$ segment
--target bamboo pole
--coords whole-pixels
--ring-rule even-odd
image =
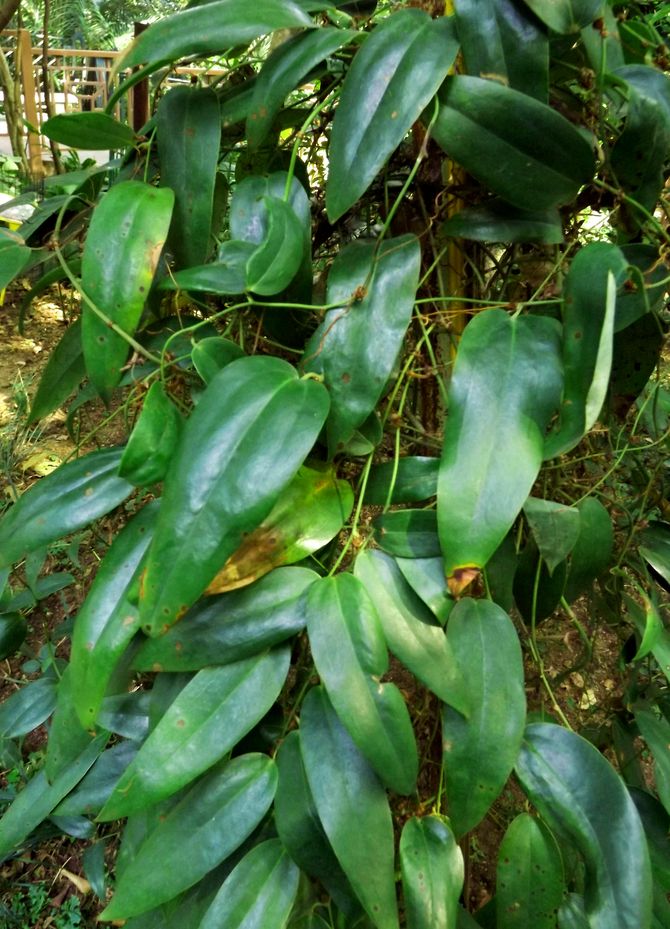
[[[42,157],[39,129],[40,122],[38,118],[36,99],[36,89],[34,77],[32,49],[30,35],[26,29],[18,30],[17,45],[17,53],[23,93],[23,106],[27,128],[28,157],[31,174],[35,180],[43,178],[45,173]]]

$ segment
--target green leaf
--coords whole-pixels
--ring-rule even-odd
[[[196,292],[203,292],[223,296],[235,295],[244,293],[246,286],[246,266],[248,260],[255,250],[255,246],[249,242],[229,240],[222,244],[216,262],[191,268],[184,269],[166,277],[161,283],[161,289],[177,289]]]
[[[437,91],[453,64],[458,50],[453,21],[445,16],[433,21],[426,12],[416,9],[401,9],[377,24],[355,56],[345,78],[334,120],[329,151],[329,173],[326,189],[326,208],[331,224],[344,214],[366,190]]]
[[[339,720],[323,689],[317,686],[309,691],[302,705],[300,733],[301,751],[310,788],[324,830],[340,864],[365,910],[377,929],[399,929],[395,891],[393,835],[391,813],[383,787]]]
[[[521,210],[501,200],[493,199],[482,205],[466,207],[455,214],[442,225],[441,232],[445,235],[486,242],[534,242],[544,244],[559,244],[563,242],[563,233],[560,215],[557,209],[553,208],[542,211]]]
[[[642,710],[635,713],[635,720],[639,729],[651,752],[654,760],[654,781],[659,798],[666,811],[670,814],[670,754],[668,748],[670,744],[670,723],[666,719],[646,710]]]
[[[62,405],[83,379],[86,373],[81,342],[81,323],[78,318],[67,329],[59,342],[50,354],[32,403],[29,415],[29,422],[34,422],[46,416]]]
[[[388,656],[382,627],[374,605],[361,581],[350,574],[339,574],[334,577],[322,579],[312,585],[306,595],[307,628],[314,662],[332,705],[354,742],[373,768],[382,782],[396,793],[409,794],[415,790],[418,769],[418,758],[414,734],[406,705],[395,684],[378,682],[388,670]]]
[[[652,520],[647,527],[640,535],[640,554],[662,578],[670,585],[670,523],[666,523],[659,520]]]
[[[57,682],[52,678],[43,676],[32,682],[22,686],[3,701],[0,705],[0,737],[8,739],[21,737],[40,726],[51,714],[56,706],[57,698]]]
[[[545,24],[557,33],[573,33],[586,26],[590,25],[599,13],[603,0],[523,0],[526,4]]]
[[[298,731],[291,731],[280,745],[276,758],[279,777],[274,807],[275,823],[279,837],[294,861],[308,874],[321,880],[339,908],[350,915],[359,909],[358,903],[329,843],[320,821],[308,783],[300,751],[300,737]]]
[[[516,771],[523,788],[544,819],[557,836],[569,842],[583,857],[586,868],[584,890],[586,912],[590,929],[649,929],[651,918],[651,882],[648,848],[640,820],[623,783],[607,761],[594,746],[578,735],[553,724],[538,723],[527,727]]]
[[[372,522],[376,541],[381,549],[390,554],[404,558],[429,558],[440,554],[441,550],[437,530],[437,514],[435,510],[402,509],[388,512],[374,518]]]
[[[530,539],[517,561],[513,585],[514,598],[518,609],[526,623],[531,626],[533,622],[538,622],[550,616],[558,606],[565,589],[567,566],[565,561],[559,563],[550,575],[546,562],[542,559],[534,540]]]
[[[156,126],[160,167],[161,186],[174,192],[174,207],[168,240],[168,246],[174,254],[177,268],[199,265],[205,261],[212,246],[212,222],[215,184],[221,135],[221,119],[218,97],[211,88],[175,87],[161,98],[156,115]]]
[[[575,507],[565,506],[552,501],[540,499],[532,496],[526,500],[523,509],[538,549],[548,568],[550,576],[560,562],[564,561],[574,548],[579,537],[581,526],[580,510]]]
[[[595,166],[591,147],[584,137],[571,123],[552,108],[521,92],[492,81],[470,76],[448,77],[439,92],[440,110],[431,134],[447,154],[496,194],[519,208],[533,211],[544,210],[574,201],[580,187],[591,180]]]
[[[41,132],[51,140],[75,149],[98,150],[121,150],[136,143],[136,136],[130,126],[120,122],[103,112],[95,111],[91,112],[64,113],[51,117],[42,124]]]
[[[76,785],[92,765],[103,749],[108,737],[106,733],[95,739],[75,761],[50,785],[43,768],[33,776],[5,813],[0,820],[0,861],[4,860],[15,849],[20,846],[28,836],[54,809],[57,805]]]
[[[225,367],[206,388],[183,430],[180,445],[166,476],[155,536],[150,549],[140,595],[140,613],[143,629],[153,636],[165,631],[192,605],[244,539],[267,516],[315,442],[327,414],[329,397],[323,386],[312,380],[299,380],[294,368],[278,357],[243,357]]]
[[[137,38],[116,64],[117,72],[148,62],[152,69],[170,61],[174,61],[185,56],[198,55],[202,57],[225,52],[278,29],[288,29],[314,26],[313,22],[298,5],[290,0],[256,0],[251,8],[246,0],[216,0],[206,5],[185,10],[159,20]]]
[[[617,282],[626,276],[627,264],[623,255],[617,247],[605,242],[590,243],[579,251],[570,268],[565,285],[563,308],[563,356],[565,379],[559,423],[546,439],[545,458],[551,458],[571,450],[593,426],[599,414],[606,395],[612,362],[613,340]]]
[[[660,612],[655,602],[644,593],[641,598],[644,604],[644,629],[638,649],[632,660],[637,662],[654,651],[664,636],[665,628]],[[636,610],[642,612],[639,604],[627,598],[629,609],[632,605]]]
[[[82,725],[87,728],[95,723],[109,682],[121,656],[139,628],[137,609],[133,602],[142,562],[151,539],[158,509],[158,503],[149,503],[121,530],[99,567],[92,585],[75,621],[72,642],[70,667],[74,704]]]
[[[250,256],[246,266],[246,289],[262,295],[270,295],[279,293],[287,287],[296,275],[303,259],[304,251],[304,231],[300,220],[289,203],[274,197],[267,196],[262,199],[267,215],[267,235]]]
[[[442,557],[430,558],[395,558],[396,563],[407,582],[417,595],[429,608],[441,624],[445,624],[456,602],[449,592],[444,575]]]
[[[26,246],[24,238],[18,233],[3,227],[0,231],[0,289],[4,289],[24,268],[28,263],[32,255],[32,250]]]
[[[236,343],[221,337],[209,337],[201,340],[194,345],[191,354],[194,367],[205,384],[209,384],[220,370],[232,361],[245,355],[244,350]]]
[[[278,839],[270,839],[256,846],[243,858],[226,879],[197,929],[261,929],[285,929],[298,888],[299,871]]]
[[[247,534],[242,545],[229,559],[207,588],[206,594],[217,594],[248,585],[278,567],[301,561],[322,548],[339,533],[352,511],[354,499],[353,491],[348,481],[337,480],[333,469],[317,470],[303,466],[290,483],[271,512],[257,529]]]
[[[468,715],[470,706],[469,687],[458,666],[450,644],[441,627],[408,585],[394,560],[381,552],[369,551],[358,555],[355,565],[355,574],[363,583],[378,612],[389,648],[410,671],[443,701],[453,706],[456,711]]]
[[[456,929],[458,901],[463,887],[464,869],[462,853],[449,826],[442,817],[432,815],[421,818],[411,818],[405,824],[402,831],[399,850],[407,929]]]
[[[617,295],[615,318],[615,333],[627,327],[649,312],[655,312],[659,310],[664,294],[666,271],[660,259],[657,247],[642,243],[634,243],[622,247],[622,253],[629,264],[629,275]]]
[[[400,503],[421,502],[437,494],[437,477],[439,469],[439,458],[409,456],[395,461],[386,462],[373,466],[365,490],[365,503],[384,506],[388,503]]]
[[[564,898],[565,886],[561,854],[554,838],[548,829],[538,820],[523,812],[513,820],[504,835],[499,852],[496,885],[496,909],[498,929],[556,929],[556,913]]]
[[[0,568],[12,565],[27,553],[44,548],[50,543],[83,527],[109,512],[126,498],[132,491],[132,486],[116,475],[122,448],[111,448],[92,452],[74,461],[67,463],[32,485],[0,520]]]
[[[26,637],[28,629],[26,621],[20,613],[14,613],[10,612],[0,614],[0,661],[10,657],[20,648]]]
[[[45,769],[49,780],[52,784],[86,749],[96,734],[94,729],[85,729],[79,721],[73,699],[71,665],[67,665],[62,673],[58,686],[57,702],[50,726],[45,761]]]
[[[460,343],[449,392],[449,415],[446,423],[438,488],[438,529],[451,591],[455,593],[467,583],[470,568],[481,569],[493,554],[513,524],[530,491],[541,466],[546,426],[558,403],[561,386],[561,372],[556,325],[553,320],[529,316],[512,318],[500,310],[488,310],[477,315],[467,326]]]
[[[119,465],[119,475],[137,486],[147,486],[162,481],[177,447],[182,424],[181,414],[166,394],[160,382],[155,382],[146,394],[139,417],[130,436]]]
[[[103,821],[116,819],[156,803],[173,794],[218,762],[265,714],[274,703],[282,687],[288,671],[290,654],[288,649],[281,648],[265,654],[224,666],[203,669],[184,687],[147,738],[135,759],[122,777],[98,818]]]
[[[172,672],[198,670],[207,665],[226,664],[255,655],[295,635],[305,627],[306,620],[301,599],[304,592],[319,577],[314,571],[300,567],[277,569],[247,588],[197,603],[179,623],[162,636],[145,641],[134,658],[133,667],[140,671],[163,670]]]
[[[465,69],[468,74],[497,81],[520,91],[543,102],[547,103],[549,76],[549,44],[546,31],[522,5],[506,0],[455,0],[454,5],[458,35],[461,43]],[[509,241],[505,238],[497,241]]]
[[[119,383],[129,350],[129,344],[94,311],[92,304],[124,332],[132,336],[138,324],[168,231],[175,195],[167,188],[159,189],[139,181],[123,181],[114,185],[105,195],[93,212],[83,252],[81,285],[85,296],[82,302],[82,341],[86,368],[90,379],[104,400],[108,400],[112,389]]]
[[[394,239],[384,240],[380,246],[367,242],[353,242],[340,251],[329,272],[326,301],[344,307],[330,310],[306,346],[303,364],[305,369],[322,375],[331,396],[332,409],[327,425],[328,443],[331,456],[342,449],[376,406],[392,373],[410,321],[420,270],[420,250],[418,240],[411,234]]]
[[[468,687],[470,713],[467,719],[448,705],[443,710],[444,773],[449,815],[454,832],[459,839],[479,823],[502,791],[516,761],[523,736],[526,708],[522,655],[517,634],[509,617],[491,601],[463,599],[455,607],[449,619],[447,638]]]
[[[264,816],[272,802],[277,784],[276,766],[269,757],[259,754],[246,754],[214,769],[192,786],[148,834],[124,869],[116,885],[114,897],[101,915],[102,919],[112,920],[136,915],[174,898],[181,892],[194,884],[226,858],[248,837]]]
[[[643,790],[629,787],[628,789],[644,828],[648,844],[652,869],[657,880],[667,887],[670,883],[670,818],[662,806],[655,797]]]
[[[54,814],[61,816],[75,816],[80,815],[95,816],[100,810],[111,794],[116,783],[137,753],[139,745],[131,740],[122,740],[101,754],[73,791],[54,809]]]
[[[602,503],[594,497],[587,497],[576,505],[580,515],[580,531],[570,559],[570,566],[564,594],[568,602],[572,602],[585,591],[588,587],[609,565],[614,545],[614,537],[611,518]]]
[[[294,36],[279,46],[264,62],[253,87],[251,109],[246,121],[246,137],[250,148],[257,149],[270,132],[274,120],[286,97],[303,83],[312,70],[341,47],[358,35],[355,31],[326,26],[313,31]]]
[[[558,923],[559,929],[591,929],[591,924],[586,915],[584,903],[584,899],[581,895],[574,893],[570,893],[559,909],[558,916]]]

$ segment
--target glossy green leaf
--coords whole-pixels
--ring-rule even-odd
[[[25,618],[19,613],[10,612],[0,614],[0,660],[4,660],[14,654],[20,648],[26,637],[28,629]]]
[[[317,470],[303,466],[290,483],[271,512],[256,530],[249,533],[240,547],[230,558],[205,591],[208,595],[226,592],[249,584],[278,567],[301,561],[322,548],[338,534],[353,510],[354,495],[349,481],[337,480],[333,469]]]
[[[98,150],[122,150],[135,143],[136,137],[130,126],[120,122],[100,110],[91,112],[61,113],[50,118],[41,125],[41,132],[51,140],[75,149]]]
[[[505,612],[510,613],[513,606],[513,587],[518,558],[516,548],[516,542],[512,531],[507,535],[486,564],[485,573],[487,586],[490,592],[491,599],[502,608]]]
[[[387,512],[373,519],[375,539],[381,549],[390,554],[404,558],[428,558],[439,555],[441,551],[437,530],[437,514],[435,510],[402,509]]]
[[[194,367],[204,382],[208,385],[220,370],[232,361],[244,356],[244,350],[236,343],[221,337],[210,337],[199,341],[194,345],[191,355]]]
[[[384,788],[341,724],[324,690],[317,686],[309,691],[302,705],[300,733],[301,752],[310,788],[321,823],[338,860],[366,912],[377,929],[399,929],[395,889],[393,835],[391,814]]]
[[[63,671],[59,680],[57,702],[50,726],[45,761],[45,769],[49,780],[52,784],[86,749],[96,734],[95,728],[85,729],[80,722],[73,701],[71,665],[68,665]]]
[[[644,629],[638,649],[632,660],[638,661],[650,654],[657,646],[663,637],[665,630],[664,623],[657,605],[650,597],[643,595],[642,598],[644,606]],[[642,609],[639,604],[634,603],[635,608],[641,611]],[[631,600],[627,598],[630,608]]]
[[[198,881],[221,862],[247,838],[266,813],[273,799],[277,783],[277,772],[273,761],[265,755],[247,754],[236,758],[226,764],[211,771],[190,789],[147,836],[124,869],[116,885],[114,897],[100,917],[109,920],[129,917],[150,909],[174,897]]]
[[[663,717],[658,716],[647,710],[641,710],[635,713],[635,721],[654,759],[654,781],[657,793],[666,811],[670,814],[670,752],[668,747],[670,743],[670,722]]]
[[[325,26],[315,31],[298,34],[280,45],[265,61],[253,86],[251,109],[246,121],[246,137],[251,149],[258,148],[269,133],[276,115],[287,96],[304,82],[310,71],[357,35],[356,31]]]
[[[652,520],[647,527],[640,535],[640,554],[665,581],[670,585],[670,523],[666,523],[659,520]]]
[[[406,705],[395,684],[378,682],[388,669],[388,657],[382,625],[374,605],[362,582],[350,574],[343,573],[331,578],[321,579],[311,586],[306,595],[307,626],[311,650],[318,673],[335,710],[354,742],[373,768],[382,782],[396,793],[409,794],[415,790],[418,768],[418,758],[414,734]]]
[[[89,592],[76,618],[72,639],[71,662],[70,668],[74,703],[82,726],[89,727],[95,723],[109,682],[121,656],[139,628],[137,608],[133,602],[141,565],[152,536],[158,509],[158,503],[149,503],[121,530],[99,567]]]
[[[578,735],[553,724],[537,723],[527,727],[516,771],[523,787],[534,805],[557,836],[571,843],[582,856],[586,867],[584,890],[586,912],[591,929],[649,929],[651,917],[651,882],[648,848],[639,817],[623,783],[607,761],[594,746]]]
[[[275,823],[279,837],[292,858],[307,874],[320,879],[340,909],[350,914],[358,910],[358,903],[329,843],[320,821],[308,783],[300,751],[300,737],[298,731],[290,732],[279,748],[276,758],[279,776],[274,808]]]
[[[408,584],[422,601],[426,604],[441,624],[445,624],[456,602],[449,592],[444,575],[442,557],[430,558],[396,558],[395,561]]]
[[[467,325],[458,350],[449,393],[449,415],[446,422],[438,489],[438,527],[450,589],[455,592],[463,585],[460,572],[482,568],[501,543],[521,509],[540,470],[544,444],[544,430],[560,399],[561,373],[557,328],[554,320],[528,316],[512,318],[499,309],[480,313]]]
[[[246,269],[246,289],[262,295],[271,295],[279,293],[289,285],[297,273],[303,260],[304,250],[304,233],[300,220],[289,203],[274,197],[263,197],[263,204],[267,212],[267,236],[248,259]]]
[[[375,243],[353,242],[340,251],[329,272],[326,300],[330,304],[341,304],[342,308],[330,310],[306,346],[303,364],[306,370],[321,374],[331,396],[332,409],[327,424],[328,443],[331,456],[345,446],[376,406],[392,373],[410,321],[420,271],[420,250],[418,240],[411,234],[394,239],[384,240],[379,248]]]
[[[168,188],[158,189],[139,181],[122,181],[112,187],[96,207],[91,218],[83,253],[81,283],[85,297],[82,301],[82,340],[85,363],[89,378],[103,398],[107,400],[112,389],[119,383],[129,351],[129,344],[94,311],[93,305],[124,332],[132,336],[139,322],[168,231],[175,196]]]
[[[602,5],[602,0],[523,0],[526,4],[549,28],[558,33],[572,33],[592,23],[598,14]]]
[[[580,37],[583,48],[590,67],[597,73],[605,61],[608,71],[613,71],[625,64],[625,60],[619,28],[619,18],[609,3],[601,4],[598,15],[603,24],[598,28],[591,22],[580,30]]]
[[[453,64],[458,50],[453,21],[446,16],[433,20],[424,11],[416,9],[400,9],[377,24],[355,56],[345,78],[333,124],[329,154],[329,173],[326,188],[326,208],[330,221],[334,222],[352,206],[366,190],[434,95]]]
[[[518,609],[526,623],[530,625],[534,622],[538,622],[550,616],[558,606],[564,592],[567,573],[567,565],[565,561],[559,563],[551,574],[546,563],[540,554],[534,540],[532,538],[518,557],[513,584],[514,598]]]
[[[365,503],[383,506],[387,503],[400,503],[421,502],[437,494],[437,477],[439,469],[439,458],[409,456],[395,461],[386,462],[373,466],[365,490]]]
[[[87,525],[111,510],[124,500],[132,490],[132,486],[116,475],[122,448],[111,448],[92,452],[59,468],[30,487],[6,513],[0,521],[0,568],[11,565],[29,552],[43,548],[51,542]]]
[[[581,895],[574,893],[570,893],[559,909],[557,916],[559,929],[591,929],[591,924],[588,919],[585,910],[584,899]]]
[[[187,268],[204,263],[212,245],[212,225],[214,194],[221,134],[221,119],[218,97],[211,88],[176,87],[161,98],[156,115],[156,127],[162,187],[171,189],[174,193],[174,207],[167,245],[174,254],[177,268]]]
[[[56,706],[57,698],[57,682],[53,678],[42,676],[36,680],[22,686],[0,703],[0,738],[15,738],[25,735],[40,726],[51,714]]]
[[[580,515],[580,531],[571,555],[569,571],[565,589],[565,596],[569,603],[574,601],[609,565],[613,550],[614,540],[612,521],[607,510],[599,500],[594,497],[588,497],[576,505]]]
[[[197,929],[224,881],[238,861],[240,857],[236,851],[222,865],[210,872],[192,888],[182,894],[176,899],[128,920],[125,924],[126,929]]]
[[[559,423],[546,439],[545,458],[551,458],[571,450],[593,426],[599,414],[606,395],[611,370],[614,321],[617,282],[626,276],[626,261],[618,247],[605,242],[597,242],[586,246],[580,250],[572,263],[566,280],[563,307],[563,322],[564,332],[563,355],[565,381]]]
[[[136,690],[130,692],[106,696],[102,701],[97,720],[100,727],[125,738],[140,742],[146,738],[150,728],[149,713],[154,692]]]
[[[628,112],[624,129],[619,136],[611,152],[611,165],[617,181],[628,194],[648,211],[653,210],[661,191],[664,181],[664,168],[670,143],[670,79],[661,70],[643,65],[628,65],[616,70],[616,75],[626,81],[629,89]],[[646,223],[646,216],[635,209],[634,205],[625,205],[626,214],[637,227]]]
[[[122,740],[101,754],[73,791],[54,809],[54,814],[61,816],[74,816],[81,815],[94,816],[100,811],[111,794],[116,783],[137,753],[139,745],[131,740]]]
[[[629,787],[628,789],[642,823],[647,840],[652,868],[655,877],[664,887],[670,885],[670,817],[656,798],[644,790]]]
[[[531,496],[526,500],[523,509],[538,549],[551,575],[560,562],[564,561],[574,548],[579,537],[581,525],[580,512],[579,508],[562,505],[555,502]]]
[[[31,258],[32,250],[26,246],[25,241],[21,234],[5,228],[0,228],[0,289],[5,288],[23,269]]]
[[[164,289],[177,289],[196,292],[202,292],[224,296],[242,294],[246,287],[246,263],[255,250],[253,243],[232,240],[224,242],[221,247],[216,261],[208,264],[178,271],[164,279],[160,286]]]
[[[270,839],[254,847],[239,863],[226,880],[200,923],[200,929],[285,929],[298,888],[299,871],[278,839]]]
[[[124,774],[98,818],[104,821],[116,819],[142,809],[170,796],[214,765],[260,720],[274,703],[282,687],[288,671],[290,655],[287,649],[281,648],[270,652],[228,665],[202,669],[182,690],[150,734],[134,760]]]
[[[29,412],[29,422],[34,422],[46,416],[62,405],[83,379],[86,373],[81,341],[81,324],[79,319],[69,325],[63,336],[51,353],[43,372]]]
[[[455,0],[454,5],[458,34],[461,43],[465,69],[468,74],[497,81],[520,91],[543,102],[547,102],[549,77],[549,43],[546,31],[532,14],[520,4],[507,0]],[[495,241],[509,241],[505,238]]]
[[[130,436],[119,465],[119,475],[137,486],[147,486],[162,481],[178,444],[182,423],[181,414],[165,392],[160,382],[155,382],[150,388],[144,399],[141,412]]]
[[[304,628],[306,620],[301,599],[304,592],[319,576],[307,568],[296,567],[276,569],[249,587],[200,602],[189,611],[180,623],[170,629],[165,635],[145,641],[132,661],[134,669],[146,671],[154,670],[179,671],[198,670],[207,665],[228,664],[257,654],[295,635]]]
[[[556,913],[563,900],[565,885],[561,855],[555,840],[549,830],[539,820],[523,812],[513,820],[504,835],[499,852],[496,885],[496,909],[498,929],[556,929]]]
[[[96,738],[76,760],[51,784],[47,780],[46,772],[42,769],[33,776],[16,798],[0,820],[0,862],[15,850],[43,820],[47,818],[61,800],[74,788],[91,766],[103,749],[108,737],[104,734]]]
[[[287,171],[276,171],[268,175],[250,175],[239,182],[235,187],[230,206],[230,231],[233,239],[259,246],[268,238],[269,228],[268,203],[275,200],[282,200],[285,194],[289,177]],[[288,203],[301,224],[305,238],[305,248],[311,242],[310,225],[311,214],[309,201],[305,188],[294,175],[288,188],[289,192]],[[229,243],[223,243],[219,255],[225,249]]]
[[[517,633],[508,615],[490,601],[463,599],[455,607],[449,619],[447,638],[460,670],[468,684],[470,711],[468,719],[447,705],[443,712],[444,773],[449,817],[456,836],[460,838],[479,823],[502,791],[516,761],[522,741],[526,710],[522,656]]]
[[[450,828],[443,818],[432,814],[426,817],[409,819],[403,827],[399,850],[407,929],[456,929],[458,901],[462,890],[464,878],[464,865],[461,851]]]
[[[615,412],[622,417],[627,413],[633,402],[643,391],[648,384],[656,367],[660,360],[665,340],[665,335],[655,314],[647,313],[632,324],[614,334],[612,369],[609,383],[610,403]]]
[[[220,54],[277,29],[287,29],[314,26],[313,22],[298,5],[290,0],[256,0],[252,7],[244,0],[216,0],[208,5],[185,10],[159,20],[137,38],[117,63],[117,71],[147,62],[153,67],[187,56]]]
[[[533,211],[544,210],[571,202],[575,198],[580,187],[591,179],[595,165],[591,147],[582,134],[554,109],[519,91],[479,77],[459,76],[447,78],[439,93],[440,110],[432,131],[433,137],[448,154],[494,193],[520,208]]]
[[[448,639],[434,617],[410,588],[394,560],[381,552],[369,551],[358,555],[355,565],[355,576],[361,580],[377,610],[389,648],[404,665],[438,697],[459,712],[468,715],[470,706],[469,685],[462,675]]]
[[[442,225],[441,230],[444,235],[486,242],[534,242],[544,244],[559,244],[563,242],[563,233],[559,211],[553,208],[542,211],[521,210],[503,201],[493,199],[482,205],[465,207],[450,218]]]
[[[183,430],[180,445],[166,476],[155,536],[150,548],[140,596],[140,613],[143,629],[153,636],[165,631],[192,605],[244,539],[267,516],[315,442],[328,411],[328,395],[323,386],[312,380],[300,380],[292,366],[277,357],[244,357],[225,367],[206,388]]]

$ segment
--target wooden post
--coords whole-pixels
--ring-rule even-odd
[[[41,139],[39,132],[41,121],[38,116],[35,80],[34,79],[33,60],[30,33],[22,28],[18,31],[17,42],[17,50],[24,104],[23,108],[26,121],[38,131],[33,133],[29,127],[27,133],[28,159],[31,173],[34,179],[40,179],[44,177],[45,172],[42,158]]]
[[[149,84],[148,79],[144,79],[136,84],[131,90],[132,100],[132,124],[135,132],[139,132],[147,122],[149,118]],[[147,27],[146,23],[134,22],[134,35],[136,39]]]

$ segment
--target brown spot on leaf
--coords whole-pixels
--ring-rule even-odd
[[[447,585],[452,596],[457,597],[461,595],[479,576],[480,570],[477,566],[471,565],[467,565],[456,568],[452,574],[447,579]]]

